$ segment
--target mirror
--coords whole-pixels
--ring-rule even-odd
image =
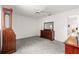
[[[69,36],[70,35],[73,33],[77,34],[79,26],[79,17],[76,15],[72,15],[74,16],[69,16],[68,19],[68,29],[67,27],[68,31],[67,30]]]
[[[67,22],[67,35],[68,37],[67,42],[70,42],[71,45],[72,43],[76,45],[79,45],[79,15],[71,15],[73,16],[69,16]],[[71,40],[71,38],[72,38],[72,39]]]
[[[45,22],[44,25],[44,29],[52,29],[50,30],[54,29],[54,22]]]
[[[4,24],[5,28],[9,28],[10,26],[10,21],[9,23],[10,19],[10,14],[8,13],[6,13],[5,16]]]

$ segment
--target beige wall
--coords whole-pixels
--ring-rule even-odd
[[[43,29],[44,26],[43,23],[46,22],[54,21],[54,25],[55,35],[55,40],[59,41],[64,42],[67,40],[67,26],[68,22],[66,21],[68,21],[68,17],[74,15],[79,15],[79,9],[72,9],[74,10],[67,11],[60,13],[50,16],[40,19],[40,29]]]
[[[29,17],[16,14],[13,14],[12,25],[12,27],[16,34],[16,38],[18,39],[25,38],[33,36],[38,36],[38,31],[40,31],[39,28],[39,20],[35,19]]]

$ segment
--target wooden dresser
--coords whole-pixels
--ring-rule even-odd
[[[79,54],[79,46],[74,46],[69,44],[65,44],[65,54]]]
[[[65,54],[79,54],[79,47],[76,37],[70,36],[65,43]]]
[[[52,30],[45,29],[47,30],[41,30],[40,33],[40,37],[48,39],[52,41],[53,39],[54,41],[54,31]]]

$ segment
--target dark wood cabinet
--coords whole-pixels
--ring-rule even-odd
[[[79,54],[79,47],[70,45],[69,44],[65,44],[65,54]]]
[[[48,39],[52,41],[53,39],[54,41],[54,31],[52,30],[41,30],[40,33],[40,37]]]
[[[3,8],[2,13],[2,46],[1,53],[5,54],[10,53],[12,53],[16,51],[16,36],[12,28],[12,13],[13,9],[9,8],[11,9]],[[5,17],[8,16],[8,19]],[[7,23],[8,23],[8,24],[7,25]]]
[[[65,43],[65,54],[79,54],[79,47],[78,42],[76,36],[69,36]]]
[[[10,28],[3,30],[3,44],[2,49],[2,53],[11,53],[16,51],[16,36],[12,29],[8,29]]]

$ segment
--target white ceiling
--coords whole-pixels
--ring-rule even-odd
[[[67,11],[72,9],[79,8],[79,6],[77,5],[12,5],[8,7],[12,7],[14,9],[14,13],[16,13],[24,16],[28,16],[34,18],[40,18],[52,15],[53,14],[55,14],[61,12]]]

